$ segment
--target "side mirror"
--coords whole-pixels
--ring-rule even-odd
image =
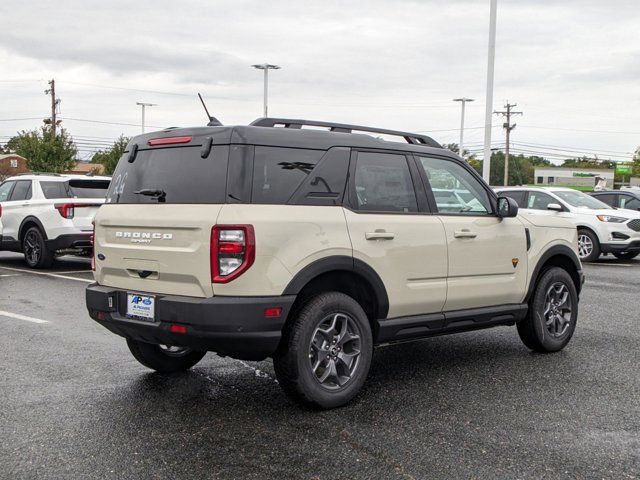
[[[516,217],[518,212],[518,206],[517,202],[513,199],[508,197],[498,197],[497,208],[497,215],[501,218]]]
[[[556,203],[550,203],[547,205],[547,209],[549,210],[562,212],[564,210],[562,206],[560,204]]]

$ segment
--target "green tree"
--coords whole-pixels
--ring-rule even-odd
[[[106,150],[96,152],[93,156],[91,162],[94,163],[98,163],[104,165],[104,172],[107,176],[113,174],[117,165],[118,161],[123,154],[130,139],[121,134],[111,147]]]
[[[550,161],[538,156],[526,156],[522,154],[516,155],[511,154],[509,160],[509,185],[525,185],[534,183],[534,177],[535,167],[552,165]],[[502,186],[504,178],[504,172],[505,154],[501,151],[493,151],[491,156],[490,179],[490,185],[495,186]],[[482,161],[474,159],[468,163],[482,175]]]
[[[636,177],[640,177],[640,148],[639,146],[635,153],[633,161],[632,172],[632,176]]]
[[[459,154],[459,145],[456,143],[448,143],[450,144],[445,144],[444,147],[445,148],[457,154]],[[467,149],[464,149],[464,151],[463,158],[470,162],[471,159],[475,159],[475,154],[471,154]]]
[[[55,137],[50,127],[43,127],[39,130],[27,131],[21,131],[7,142],[6,148],[25,158],[27,166],[32,172],[42,172],[61,173],[73,169],[76,162],[77,148],[65,129],[61,129]]]

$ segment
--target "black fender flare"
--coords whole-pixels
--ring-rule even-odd
[[[283,295],[296,295],[311,281],[320,275],[335,271],[345,271],[352,272],[363,277],[371,286],[375,294],[377,301],[377,310],[379,318],[386,318],[389,308],[389,301],[386,289],[382,280],[375,270],[364,262],[358,259],[347,256],[337,255],[316,260],[305,267],[295,275],[284,290]]]
[[[533,271],[533,272],[524,302],[528,302],[532,296],[536,286],[538,278],[545,263],[551,258],[555,256],[564,256],[571,260],[576,270],[578,277],[578,281],[575,285],[579,295],[582,285],[582,270],[579,258],[572,248],[565,245],[554,245],[544,252],[538,261]]]
[[[26,224],[31,223],[35,223],[38,227],[43,235],[45,241],[48,239],[46,231],[43,225],[37,217],[33,216],[27,216],[21,223],[18,232],[18,241],[21,242],[22,238]]]

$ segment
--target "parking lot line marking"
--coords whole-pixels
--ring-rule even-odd
[[[84,279],[52,273],[35,271],[31,270],[20,269],[12,267],[0,266],[1,269],[7,269],[7,270],[20,272],[38,275],[48,276],[56,278],[60,278],[82,282],[88,283],[92,283],[95,281],[92,279]]]
[[[56,271],[55,274],[75,274],[88,273],[92,273],[92,271],[90,270],[74,270],[70,271]]]
[[[633,264],[617,263],[591,263],[588,265],[593,266],[607,266],[626,267],[633,266]]]
[[[20,274],[0,274],[0,277],[11,277],[20,276]]]
[[[27,316],[19,314],[3,311],[0,310],[0,316],[26,321],[39,324],[48,323],[50,323],[48,321]]]

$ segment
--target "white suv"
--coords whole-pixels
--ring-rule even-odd
[[[640,212],[628,210],[615,209],[594,197],[573,189],[557,187],[509,187],[495,189],[498,194],[514,199],[519,204],[521,213],[533,217],[542,215],[565,219],[573,223],[578,228],[579,254],[582,261],[589,262],[597,260],[602,253],[611,253],[619,259],[631,259],[640,254]],[[535,217],[530,220],[536,222]]]
[[[26,263],[33,268],[42,268],[50,266],[57,255],[69,254],[88,255],[91,251],[90,237],[92,233],[92,220],[99,207],[103,203],[110,181],[110,177],[96,177],[50,174],[25,174],[6,179],[0,186],[0,250],[24,252]]]
[[[557,219],[531,219],[517,214],[517,204],[509,198],[499,198],[468,164],[427,136],[358,126],[301,120],[263,118],[248,126],[169,129],[132,138],[116,169],[106,202],[95,217],[95,282],[86,289],[86,303],[91,318],[125,339],[133,356],[142,364],[163,373],[189,369],[209,351],[251,361],[272,357],[279,384],[296,401],[325,408],[340,406],[355,396],[366,379],[375,345],[502,325],[514,325],[526,347],[543,352],[555,352],[567,346],[576,325],[579,294],[583,277],[577,250],[577,231],[571,223]],[[358,132],[393,135],[405,143],[385,141]]]

